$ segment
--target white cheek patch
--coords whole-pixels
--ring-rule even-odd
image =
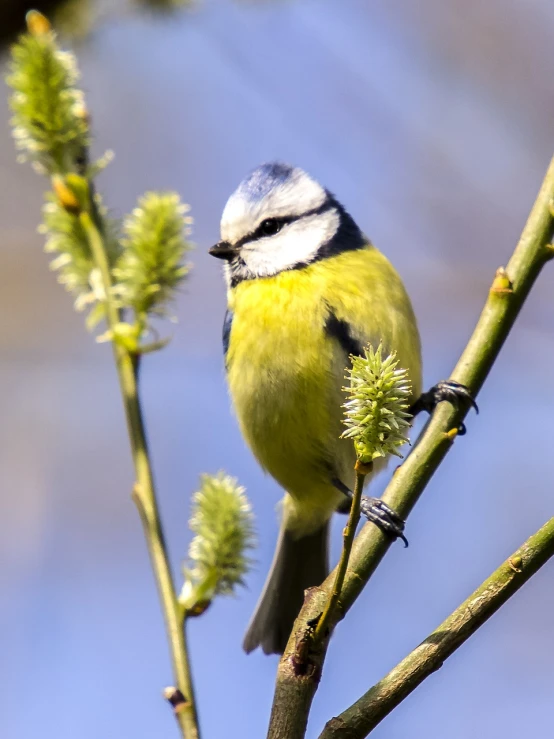
[[[246,271],[250,277],[254,276],[261,277],[273,275],[285,270],[290,270],[297,266],[310,263],[315,257],[319,249],[333,237],[339,228],[340,218],[337,210],[333,208],[323,213],[302,218],[286,226],[274,236],[266,237],[244,244],[240,252],[240,257],[246,266]]]

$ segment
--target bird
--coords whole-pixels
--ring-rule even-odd
[[[223,343],[228,389],[242,435],[262,468],[283,488],[280,530],[271,569],[242,644],[247,654],[260,646],[265,654],[282,654],[308,588],[322,583],[328,572],[329,523],[335,511],[348,512],[355,479],[355,451],[351,440],[342,438],[345,371],[354,355],[362,355],[365,345],[382,346],[384,356],[396,351],[399,366],[407,370],[412,388],[413,413],[431,409],[444,398],[453,402],[466,393],[455,383],[441,382],[426,394],[421,394],[422,374],[421,344],[416,318],[402,279],[387,258],[372,244],[337,198],[301,168],[278,162],[260,164],[244,178],[225,204],[220,225],[221,240],[208,252],[223,261],[228,306],[223,323]],[[367,497],[361,506],[365,516],[393,538],[403,537],[403,520],[379,499]],[[365,482],[384,466],[381,460]]]

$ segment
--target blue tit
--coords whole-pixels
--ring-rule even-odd
[[[305,589],[321,583],[328,572],[328,534],[330,517],[346,500],[355,482],[353,441],[341,438],[346,369],[350,355],[361,354],[364,345],[382,343],[385,355],[396,350],[400,366],[408,370],[415,401],[421,390],[421,348],[416,319],[402,281],[390,262],[374,247],[337,199],[301,169],[276,162],[258,167],[238,187],[225,206],[221,222],[221,240],[209,253],[225,261],[224,271],[228,292],[228,305],[223,332],[226,371],[230,393],[242,435],[263,469],[286,491],[282,502],[280,535],[270,573],[243,642],[247,653],[259,646],[267,653],[282,653],[301,606]],[[384,507],[367,516],[387,531],[400,535],[402,528],[393,511]]]

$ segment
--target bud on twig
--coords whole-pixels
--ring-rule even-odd
[[[409,441],[405,433],[410,427],[411,416],[408,411],[411,394],[411,386],[405,369],[397,369],[398,362],[395,351],[383,361],[381,344],[375,352],[370,344],[364,351],[364,357],[352,356],[352,366],[348,371],[350,387],[346,388],[349,398],[343,406],[345,413],[344,423],[348,429],[341,436],[353,439],[358,459],[366,465],[375,459],[391,454],[401,457],[398,448]]]
[[[50,174],[71,171],[89,142],[88,119],[75,113],[84,107],[83,92],[75,86],[79,75],[74,55],[58,48],[55,34],[46,18],[36,11],[30,11],[27,16],[28,34],[22,36],[12,49],[12,55],[7,83],[13,90],[10,103],[14,115],[12,119],[13,133],[17,148],[22,152],[22,158],[31,161],[40,171]]]
[[[169,304],[189,270],[189,266],[183,262],[185,255],[192,247],[187,238],[192,219],[186,215],[190,207],[181,203],[176,193],[159,193],[149,192],[139,199],[138,207],[123,222],[122,253],[114,269],[114,275],[116,282],[115,291],[120,307],[132,309],[142,330],[148,329],[148,317],[165,315]]]
[[[81,209],[79,202],[75,195],[67,186],[63,178],[57,174],[52,177],[52,188],[57,198],[59,204],[69,213],[75,215],[79,213]]]
[[[52,30],[50,22],[43,14],[36,10],[30,10],[26,15],[26,23],[28,31],[31,35],[37,37],[48,33]]]
[[[189,615],[205,611],[212,598],[219,594],[232,594],[237,585],[243,585],[243,579],[252,561],[246,555],[246,551],[254,548],[253,514],[243,487],[238,485],[236,480],[220,472],[217,476],[203,475],[200,490],[193,497],[193,511],[190,521],[190,527],[195,535],[189,547],[189,559],[192,567],[184,569],[185,581],[179,601]]]

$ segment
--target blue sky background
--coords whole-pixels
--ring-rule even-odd
[[[418,314],[424,347],[426,385],[448,375],[474,326],[496,268],[510,256],[554,148],[554,7],[549,0],[423,0],[207,1],[164,18],[139,13],[126,3],[104,3],[98,24],[77,49],[96,135],[95,152],[113,147],[117,156],[99,183],[115,214],[124,214],[145,189],[173,188],[191,205],[195,221],[194,271],[175,308],[179,319],[170,348],[144,360],[142,391],[164,519],[176,572],[187,549],[189,502],[201,472],[225,469],[246,485],[256,513],[260,542],[256,567],[236,599],[221,600],[189,629],[204,737],[264,737],[277,659],[241,652],[242,635],[268,570],[277,532],[278,486],[260,471],[240,438],[225,389],[220,340],[225,298],[219,267],[205,252],[217,239],[219,217],[226,199],[249,168],[275,157],[304,167],[331,189],[402,273]],[[37,226],[44,183],[27,167],[16,166],[5,93],[0,96],[0,648],[0,735],[8,739],[103,739],[178,735],[160,690],[171,681],[165,636],[139,521],[130,499],[132,472],[120,400],[109,348],[96,345],[48,268]],[[326,719],[344,709],[437,626],[509,553],[553,514],[554,456],[552,452],[554,267],[546,268],[479,399],[481,416],[468,418],[468,436],[458,441],[408,522],[409,551],[395,545],[333,640],[306,736],[316,738]],[[551,733],[554,689],[553,567],[551,563],[373,733],[376,738],[464,739],[468,736],[514,738]],[[341,521],[335,522],[333,559],[339,552]],[[385,472],[374,487],[377,492],[387,483]]]

